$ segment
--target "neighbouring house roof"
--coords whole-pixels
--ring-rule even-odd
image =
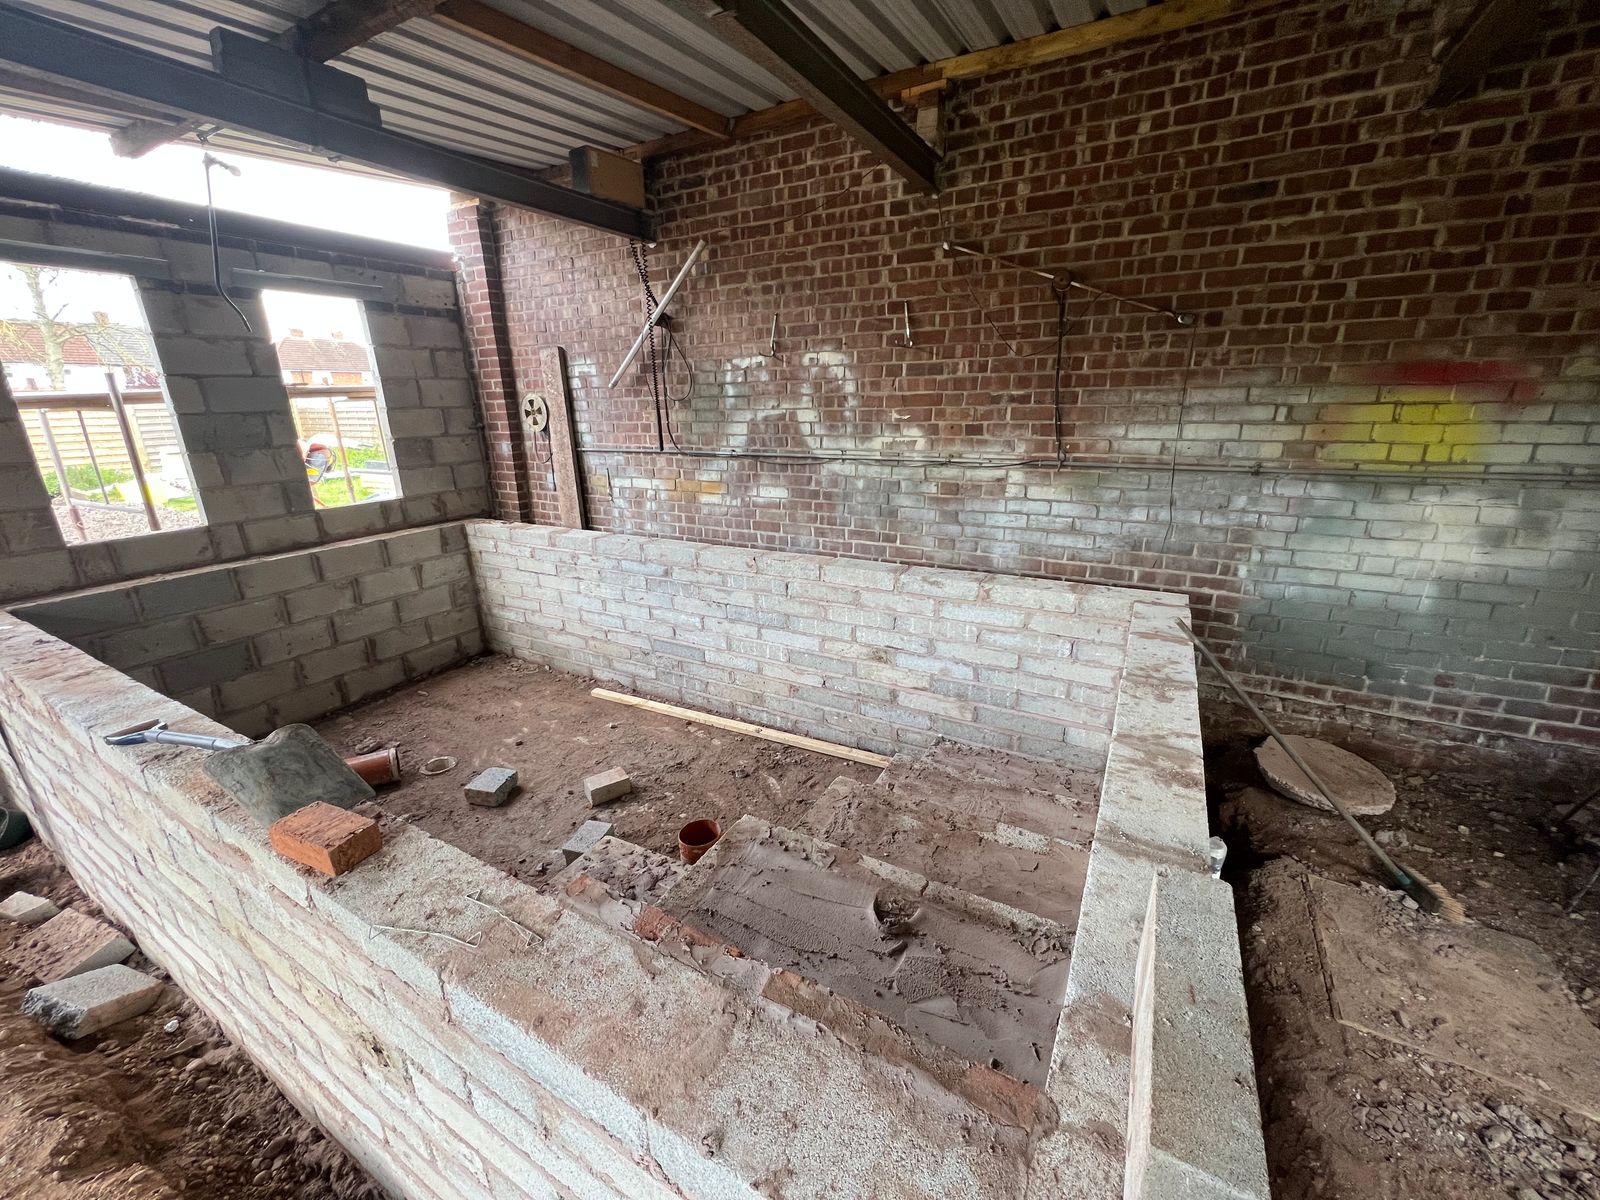
[[[364,344],[347,340],[310,338],[290,336],[282,339],[277,343],[279,366],[286,371],[312,371],[323,370],[339,372],[368,373],[372,371],[370,352]]]
[[[89,334],[79,333],[69,338],[62,347],[63,362],[69,366],[153,366],[156,358],[151,338],[145,331],[131,326],[109,324],[95,327]],[[44,364],[47,358],[43,332],[38,322],[24,319],[0,318],[0,362]]]

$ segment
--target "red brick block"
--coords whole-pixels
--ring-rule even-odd
[[[383,838],[375,820],[318,801],[272,823],[269,829],[270,843],[276,851],[288,858],[330,876],[337,876],[347,872],[382,848]]]

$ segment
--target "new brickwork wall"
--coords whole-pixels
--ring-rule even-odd
[[[203,210],[137,195],[0,171],[0,239],[157,261],[158,267],[137,282],[206,526],[64,547],[11,398],[0,381],[0,602],[481,514],[488,509],[487,470],[451,261],[438,253],[222,213],[222,267],[265,271],[309,279],[312,287],[356,285],[381,289],[361,301],[392,441],[400,499],[322,509],[313,502],[280,369],[257,291],[234,295],[250,322],[250,330],[216,292]]]
[[[1121,1168],[1113,1144],[1126,1115],[1127,1056],[1101,1035],[1084,1065],[1100,1086],[1090,1098],[1070,1079],[1063,1084],[1094,1124],[1057,1123],[1054,1097],[901,1034],[878,1017],[790,974],[715,948],[701,935],[663,929],[640,904],[607,899],[580,879],[565,897],[545,896],[409,826],[392,829],[382,852],[332,882],[273,854],[264,829],[218,791],[192,753],[105,746],[101,734],[152,717],[198,733],[226,730],[6,612],[0,616],[0,782],[89,892],[307,1114],[352,1152],[384,1187],[407,1200],[667,1200],[783,1194],[796,1200],[889,1196],[950,1200],[1100,1196]],[[1121,929],[1109,929],[1104,953],[1123,954]],[[1093,987],[1083,1002],[1104,1019],[1104,1002]],[[1201,794],[1188,789],[1187,811],[1204,815]],[[1099,971],[1126,973],[1095,950]],[[1236,1094],[1231,1067],[1216,1078]],[[1070,1063],[1076,1033],[1057,1052]]]
[[[1308,714],[1464,739],[1506,735],[1600,746],[1600,3],[1543,3],[1512,63],[1473,94],[1425,112],[1433,46],[1471,7],[1418,1],[1264,4],[1241,16],[1035,69],[953,84],[946,92],[944,193],[937,200],[913,196],[821,123],[774,132],[754,142],[666,158],[650,168],[662,224],[652,257],[658,292],[698,237],[711,243],[673,310],[683,354],[693,363],[692,393],[670,404],[665,453],[657,453],[648,371],[643,364],[613,391],[603,386],[635,335],[643,303],[626,248],[605,234],[499,210],[490,242],[498,247],[518,390],[538,389],[540,347],[568,349],[590,506],[597,527],[802,552],[828,553],[1183,591],[1203,628],[1258,685]],[[1052,399],[1055,305],[1041,282],[938,250],[946,237],[1201,315],[1194,331],[1075,293],[1068,301],[1060,470]],[[554,519],[544,445],[526,451],[534,520]],[[497,464],[500,512],[523,503],[514,471]],[[665,380],[675,395],[691,375],[674,355]],[[910,304],[912,347],[900,347],[903,304]],[[764,357],[774,314],[779,358]]]
[[[310,720],[479,654],[483,644],[463,525],[456,523],[358,539],[325,548],[294,552],[97,588],[12,607],[12,613],[159,691],[251,738],[285,724]]]
[[[490,648],[637,689],[646,695],[881,752],[915,751],[941,739],[1101,767],[1115,715],[1130,613],[1138,602],[1184,614],[1179,597],[1052,581],[485,521],[466,525]]]

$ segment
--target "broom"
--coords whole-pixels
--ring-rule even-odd
[[[1187,623],[1180,619],[1176,623],[1200,652],[1206,661],[1222,678],[1269,734],[1318,790],[1333,810],[1353,828],[1363,843],[1390,875],[1400,889],[1413,899],[1422,910],[1461,924],[1466,919],[1465,908],[1441,886],[1430,882],[1394,860],[1331,792],[1291,744],[1287,741]]]

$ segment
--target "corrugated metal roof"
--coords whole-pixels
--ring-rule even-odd
[[[676,131],[683,126],[535,65],[434,20],[418,18],[336,59],[335,65],[363,76],[388,128],[468,153],[534,168],[557,164],[576,146],[624,147]],[[736,115],[794,98],[777,79],[659,0],[488,0],[493,8],[725,115]],[[789,0],[793,8],[864,78],[1050,31],[1143,4],[1147,0]],[[281,33],[324,4],[322,0],[0,0],[20,9],[60,19],[186,62],[210,66],[209,31],[217,24],[264,39]],[[112,129],[127,122],[127,113],[78,99],[62,99],[0,84],[0,110]],[[227,130],[215,138],[221,146],[305,159],[309,153]]]

